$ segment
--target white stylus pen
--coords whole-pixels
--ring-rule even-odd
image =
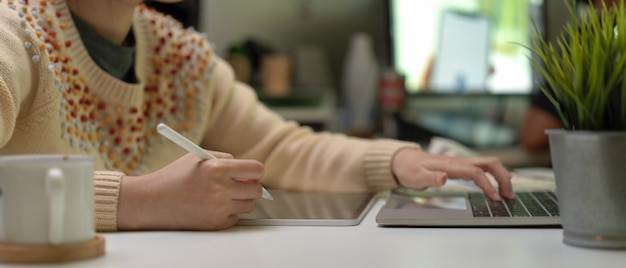
[[[165,124],[159,123],[157,127],[157,131],[162,135],[191,153],[202,159],[208,160],[211,159],[217,159],[217,158],[179,133],[174,130]],[[273,200],[272,196],[263,186],[262,188],[263,192],[262,197],[266,199]]]

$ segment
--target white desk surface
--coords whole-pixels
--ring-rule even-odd
[[[249,267],[253,268],[268,267],[353,267],[357,268],[374,267],[449,267],[476,268],[503,267],[511,268],[546,267],[626,267],[626,251],[585,249],[562,244],[562,229],[516,229],[504,228],[488,229],[426,228],[381,228],[375,222],[375,216],[385,201],[379,200],[360,225],[348,227],[236,227],[222,232],[137,232],[105,234],[106,242],[106,255],[96,259],[51,266],[0,265],[0,267],[158,267]]]

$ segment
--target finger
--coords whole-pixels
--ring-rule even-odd
[[[220,229],[224,229],[229,228],[236,225],[237,224],[239,219],[238,218],[236,215],[228,215],[224,223],[224,227],[223,225]]]
[[[229,153],[219,152],[220,151],[215,151],[205,150],[215,156],[216,158],[221,159],[234,159],[233,155]]]
[[[238,222],[238,217],[234,214],[223,217],[220,217],[220,219],[216,221],[211,221],[206,223],[208,224],[203,227],[205,228],[199,228],[197,229],[216,230],[221,230],[229,228],[235,226]]]
[[[252,183],[258,183],[259,181],[258,179],[248,178],[234,178],[232,179],[239,182]]]
[[[492,157],[479,157],[475,158],[466,158],[461,161],[480,167],[485,171],[489,172],[498,183],[499,187],[499,191],[502,196],[510,199],[514,198],[514,194],[512,185],[511,180],[512,176],[500,161],[498,158]]]
[[[480,170],[480,172],[473,171],[469,171],[467,177],[474,181],[477,186],[482,189],[483,192],[491,199],[495,201],[500,201],[501,197],[489,180],[485,173]]]
[[[509,175],[509,177],[503,179],[505,182],[500,181],[498,177],[493,177],[498,181],[499,191],[500,195],[508,199],[514,199],[515,197],[515,192],[514,194],[512,183],[511,184],[512,175]]]
[[[430,164],[431,168],[437,170],[442,171],[447,173],[449,177],[468,179],[472,180],[477,186],[483,190],[483,191],[490,199],[498,201],[501,200],[499,195],[487,177],[482,169],[459,161],[457,161],[450,163],[438,162]]]
[[[442,172],[436,172],[423,169],[413,174],[413,177],[408,180],[404,180],[404,186],[410,188],[421,190],[425,189],[429,187],[436,187],[443,186],[445,183],[447,178],[447,174]]]
[[[234,200],[252,200],[261,198],[262,194],[262,186],[258,183],[240,182],[233,179],[229,186],[230,186],[229,196]]]
[[[255,179],[259,180],[263,177],[264,173],[264,167],[259,161],[253,160],[228,159],[227,159],[223,159],[224,164],[228,165],[228,176],[231,178],[236,178],[243,179],[241,178],[251,179]]]
[[[509,199],[513,199],[515,196],[513,189],[512,182],[511,183],[512,176],[511,174],[507,172],[506,174],[494,175],[497,173],[494,173],[490,168],[489,173],[493,175],[495,179],[498,183],[499,189],[500,194],[504,197]]]
[[[253,201],[255,200],[233,200],[232,203],[232,213],[233,215],[249,213],[253,211],[255,202]]]
[[[263,176],[264,172],[264,168],[262,164],[255,160],[229,159],[218,159],[214,160],[201,162],[206,169],[207,174],[214,176],[221,177],[225,181],[232,181],[233,178],[243,178],[260,180]]]

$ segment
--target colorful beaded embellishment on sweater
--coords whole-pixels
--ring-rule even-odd
[[[150,153],[150,145],[162,139],[156,131],[156,125],[161,122],[165,122],[181,133],[191,135],[199,135],[199,130],[190,128],[189,120],[202,120],[203,100],[202,89],[211,78],[211,73],[215,64],[210,61],[212,52],[207,42],[192,29],[183,29],[180,23],[168,16],[162,15],[142,5],[137,12],[150,18],[153,38],[159,38],[152,49],[148,77],[142,82],[144,86],[143,100],[140,105],[132,107],[124,107],[107,102],[91,89],[93,85],[75,66],[73,59],[67,51],[76,45],[61,32],[72,26],[71,17],[68,11],[62,12],[56,9],[55,0],[40,0],[37,5],[24,1],[0,0],[16,11],[26,36],[34,35],[36,42],[25,41],[24,46],[30,53],[33,64],[46,64],[49,72],[55,76],[54,90],[58,90],[62,95],[59,112],[64,120],[61,126],[64,140],[88,153],[97,150],[104,162],[107,169],[121,171],[127,174],[139,174],[145,170],[143,156]]]

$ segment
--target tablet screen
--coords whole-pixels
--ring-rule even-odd
[[[372,204],[374,199],[374,193],[333,193],[311,192],[301,192],[270,190],[275,200],[270,200],[260,199],[256,201],[255,208],[251,213],[245,214],[239,216],[239,225],[305,225],[314,226],[327,225],[331,226],[346,225],[355,225],[359,223],[367,212]]]
[[[486,92],[486,84],[489,67],[488,61],[490,46],[490,21],[486,16],[479,14],[475,14],[452,11],[446,11],[443,15],[441,31],[439,41],[439,45],[432,75],[432,86],[433,91],[451,93]]]

